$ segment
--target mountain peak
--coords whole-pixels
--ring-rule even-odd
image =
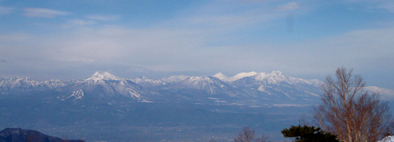
[[[257,74],[254,78],[257,80],[263,80],[269,78],[276,80],[278,79],[282,80],[286,78],[286,76],[281,73],[283,72],[279,71],[273,71],[270,73],[266,73],[262,72]]]
[[[253,71],[251,72],[243,72],[231,77],[227,77],[227,76],[221,73],[218,73],[213,76],[214,77],[215,77],[225,82],[232,82],[236,80],[242,79],[242,78],[254,76],[258,74],[258,73]]]
[[[223,81],[223,80],[227,80],[229,78],[227,76],[220,72],[218,73],[217,73],[212,77],[215,77]]]
[[[121,80],[121,78],[109,73],[110,72],[102,72],[98,71],[96,72],[89,78],[86,80],[92,80],[96,81],[101,80]]]
[[[280,71],[273,71],[272,70],[271,75],[282,75],[282,72]]]
[[[272,83],[272,81],[281,81],[286,80],[286,76],[281,73],[283,72],[279,71],[273,71],[270,73],[266,73],[262,72],[258,73],[254,71],[250,71],[252,72],[243,72],[239,73],[234,76],[230,77],[228,77],[225,75],[221,73],[218,73],[213,76],[225,82],[231,82],[248,77],[251,77],[255,79],[256,80],[263,81],[261,80],[270,79]]]
[[[257,75],[258,73],[254,71],[250,72],[243,72],[236,75],[231,78],[234,78],[236,80],[241,79],[247,77],[249,77]]]

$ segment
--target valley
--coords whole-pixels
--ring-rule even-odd
[[[247,126],[255,129],[258,135],[264,134],[269,135],[271,140],[284,140],[279,131],[289,126],[299,124],[299,116],[304,114],[308,117],[313,106],[319,102],[319,86],[321,82],[317,80],[308,80],[285,76],[279,72],[265,73],[242,73],[232,77],[226,77],[220,73],[213,76],[192,77],[186,76],[173,76],[154,81],[143,77],[135,79],[127,79],[118,77],[107,72],[97,72],[86,80],[54,80],[38,82],[27,78],[4,78],[0,80],[0,104],[1,115],[0,128],[15,128],[34,129],[56,137],[66,136],[73,139],[84,139],[89,141],[208,141],[213,138],[222,141],[231,141],[243,126]],[[387,89],[372,87],[374,91],[385,90],[383,97],[390,101],[392,91]]]

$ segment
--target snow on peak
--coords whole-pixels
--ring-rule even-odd
[[[165,78],[161,79],[165,82],[169,83],[173,83],[182,81],[190,77],[190,76],[183,75],[180,75],[176,76],[171,76],[167,78]]]
[[[156,80],[148,79],[147,77],[143,76],[142,77],[136,78],[132,80],[134,82],[140,85],[145,84],[155,84],[153,85],[166,84],[161,80]]]
[[[394,91],[390,89],[381,88],[374,86],[368,86],[363,88],[366,89],[364,90],[371,92],[371,93],[375,93],[379,94],[384,98],[388,99],[389,98],[394,98],[393,93],[394,95]]]
[[[271,75],[281,76],[282,74],[282,72],[280,71],[273,71],[272,70]]]
[[[236,75],[232,77],[231,77],[234,81],[240,79],[247,77],[251,77],[257,75],[258,73],[253,71],[251,72],[243,72]]]
[[[243,72],[231,77],[228,77],[222,73],[218,73],[213,76],[214,77],[215,77],[225,82],[232,82],[243,78],[248,77],[254,76],[258,74],[258,73],[253,71],[251,72]]]
[[[212,80],[207,76],[191,76],[193,77],[189,77],[187,80],[187,81],[192,82],[196,82],[207,81],[212,82]]]
[[[223,81],[226,80],[228,80],[228,77],[222,73],[220,72],[216,74],[212,77],[215,77]]]
[[[258,75],[255,76],[255,79],[261,81],[267,79],[268,79],[269,83],[275,83],[283,81],[288,80],[288,77],[282,74],[282,72],[278,71],[272,71],[272,72],[268,74],[263,72],[258,74]]]
[[[283,80],[287,77],[283,75],[282,72],[278,71],[274,71],[270,73],[266,73],[262,72],[258,73],[253,71],[251,72],[243,72],[231,77],[227,77],[227,76],[221,73],[218,73],[213,76],[223,81],[227,82],[231,82],[247,77],[252,77],[256,80],[258,80],[260,81],[268,78],[275,79]]]
[[[394,142],[394,136],[388,136],[386,137],[380,141],[377,142]]]
[[[137,83],[142,82],[146,82],[151,81],[151,80],[144,76],[141,77],[133,79],[133,81]]]
[[[25,85],[32,86],[34,87],[38,85],[40,83],[38,82],[33,80],[27,77],[16,77],[12,78],[4,78],[1,80],[0,81],[0,86],[8,85],[12,87],[13,89],[13,87],[17,87]]]
[[[100,80],[122,80],[121,78],[107,72],[100,72],[98,71],[96,72],[89,78],[87,80],[99,81]]]
[[[314,79],[316,80],[306,80],[298,78],[293,77],[289,77],[285,75],[283,75],[281,71],[273,71],[270,73],[260,72],[258,73],[253,71],[251,72],[243,72],[231,77],[227,77],[227,76],[221,73],[218,73],[213,76],[225,82],[230,83],[243,78],[249,77],[257,81],[265,81],[268,83],[273,84],[277,84],[282,82],[286,82],[292,84],[303,83],[310,84],[316,86],[320,86],[321,82],[321,81]]]

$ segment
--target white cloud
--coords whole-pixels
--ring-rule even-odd
[[[32,39],[34,39],[32,35],[23,33],[13,33],[11,34],[0,34],[0,42],[3,43],[23,43],[25,41],[35,41]]]
[[[276,59],[280,52],[275,55],[270,52],[261,52],[257,50],[252,50],[246,45],[234,46],[227,43],[236,40],[241,40],[237,36],[237,31],[247,32],[266,28],[274,21],[286,17],[286,13],[273,10],[271,5],[266,5],[261,3],[253,4],[240,4],[235,2],[235,4],[223,6],[219,3],[213,3],[212,5],[188,11],[189,14],[165,21],[160,21],[152,25],[137,29],[129,27],[111,26],[100,24],[101,21],[120,20],[120,16],[107,16],[93,15],[87,16],[83,19],[72,19],[62,26],[67,27],[67,31],[53,35],[37,36],[38,40],[34,43],[21,42],[21,49],[27,48],[36,50],[29,56],[39,56],[39,58],[34,58],[34,60],[42,59],[49,64],[59,67],[70,68],[77,65],[83,66],[85,65],[108,66],[116,65],[133,68],[137,67],[146,70],[156,71],[160,72],[199,71],[205,72],[210,71],[216,72],[226,70],[237,72],[252,70],[261,71],[262,68],[269,67],[273,67],[277,64],[282,63],[274,61],[262,63],[256,61],[265,61]],[[59,14],[47,14],[47,17],[60,15],[69,13],[61,13]],[[39,68],[46,64],[40,64],[35,68]],[[42,17],[43,14],[36,14],[36,17]],[[46,66],[41,69],[49,69],[52,67]],[[47,11],[45,10],[34,10],[37,11]],[[58,13],[53,11],[48,13]]]
[[[197,27],[208,32],[225,33],[229,33],[242,30],[248,30],[256,27],[260,29],[266,28],[270,26],[274,21],[279,19],[286,18],[286,13],[280,11],[276,11],[273,7],[275,7],[275,3],[269,2],[258,1],[250,3],[236,3],[239,1],[231,1],[223,3],[222,1],[218,2],[212,1],[212,3],[206,6],[198,8],[193,10],[187,11],[188,15],[183,17],[179,17],[176,19],[171,19],[166,26],[180,27],[191,28]]]
[[[394,13],[394,1],[392,0],[345,0],[345,2],[356,4],[359,4],[364,6],[364,8],[371,10],[386,10],[386,11]]]
[[[0,15],[8,14],[12,12],[14,9],[15,8],[7,7],[0,6]]]
[[[100,21],[110,21],[119,20],[120,18],[120,16],[116,15],[109,16],[97,15],[92,15],[85,17],[88,19]]]
[[[394,28],[385,28],[381,29],[369,29],[352,31],[347,33],[330,37],[298,43],[292,43],[283,47],[286,50],[281,50],[280,53],[270,53],[280,55],[285,58],[276,59],[281,63],[278,65],[290,65],[283,69],[284,72],[288,68],[294,70],[291,72],[306,73],[315,73],[327,74],[334,69],[341,66],[345,66],[357,70],[366,72],[375,69],[379,68],[382,70],[394,70],[394,66],[390,65],[394,62],[394,58],[392,56],[394,53],[394,41],[390,38],[394,36]]]
[[[61,27],[66,28],[71,28],[84,26],[88,26],[96,24],[96,22],[92,20],[75,19],[74,19],[70,19],[72,20],[68,20],[68,22]]]
[[[276,11],[288,11],[295,10],[300,8],[300,5],[296,2],[290,2],[284,5],[281,5],[276,8]]]
[[[92,25],[96,23],[95,21],[89,20],[90,21],[79,19],[74,19],[69,21],[72,22],[70,23],[77,25],[83,26],[84,25]]]
[[[40,46],[47,47],[58,47],[56,48],[46,48],[44,52],[51,60],[71,62],[81,64],[116,64],[124,66],[137,67],[159,72],[198,71],[231,71],[234,73],[244,71],[265,71],[262,69],[279,70],[286,72],[291,72],[295,74],[328,74],[337,67],[342,65],[360,70],[364,70],[371,67],[388,66],[394,61],[394,58],[389,58],[394,52],[394,43],[391,39],[394,35],[394,29],[377,29],[353,31],[342,35],[316,40],[297,43],[289,43],[285,45],[271,45],[262,43],[258,45],[207,46],[207,43],[214,42],[213,36],[208,33],[200,33],[196,30],[187,31],[176,29],[143,29],[137,30],[124,27],[108,27],[110,26],[97,29],[83,28],[65,36],[47,38],[48,42]],[[387,58],[385,62],[374,63],[375,59],[380,59]]]
[[[394,13],[394,1],[390,1],[390,2],[385,3],[378,6],[376,8],[384,9],[390,12]]]
[[[59,11],[50,9],[38,8],[24,8],[25,13],[24,14],[25,16],[32,17],[36,17],[51,18],[55,18],[53,17],[68,15],[69,13],[70,12]]]
[[[298,36],[307,36],[301,40],[286,40],[298,34],[297,31],[283,34],[283,41],[280,36],[274,41],[270,41],[270,34],[275,35],[279,26],[285,26],[287,16],[290,12],[296,18],[312,9],[310,3],[297,1],[251,0],[255,2],[238,3],[239,1],[214,2],[210,5],[189,10],[170,18],[162,18],[151,23],[134,28],[125,24],[119,24],[124,26],[111,26],[112,22],[123,22],[123,17],[115,15],[90,15],[83,17],[73,17],[61,25],[68,29],[59,29],[52,33],[44,32],[27,34],[19,33],[0,36],[0,57],[7,61],[0,72],[23,72],[27,70],[41,74],[49,72],[55,75],[59,71],[74,76],[83,72],[92,73],[96,70],[107,70],[151,72],[152,75],[162,72],[177,72],[188,71],[210,73],[223,72],[230,74],[247,71],[261,71],[270,72],[274,70],[278,70],[295,75],[307,75],[323,76],[330,74],[339,66],[345,66],[357,70],[367,70],[373,68],[385,69],[389,72],[394,70],[393,64],[394,44],[394,28],[358,30],[321,39],[307,38],[309,33],[302,33]],[[71,13],[53,10],[32,8],[33,9],[25,9],[25,15],[33,17],[53,17],[66,15]],[[389,9],[391,5],[386,5],[384,9]],[[391,22],[384,27],[393,26]],[[378,7],[378,3],[372,6]]]
[[[90,61],[92,62],[105,63],[112,62],[110,63],[128,64],[136,66],[143,65],[151,67],[160,62],[166,64],[169,62],[177,62],[185,54],[192,53],[187,49],[195,47],[198,47],[199,41],[198,37],[192,37],[191,33],[169,29],[153,29],[135,30],[122,27],[118,27],[107,26],[98,29],[82,28],[77,29],[69,35],[58,37],[49,38],[47,44],[42,46],[49,47],[59,47],[57,48],[47,48],[46,53],[54,59],[63,61],[84,62]]]
[[[120,16],[104,16],[96,15],[92,15],[90,16],[86,16],[85,19],[72,19],[68,20],[68,22],[61,27],[66,28],[76,28],[85,26],[89,26],[96,25],[100,24],[100,22],[107,22],[117,20],[121,19],[120,18]]]

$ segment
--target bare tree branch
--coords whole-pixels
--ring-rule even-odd
[[[240,133],[239,132],[238,137],[234,138],[234,142],[271,142],[267,139],[270,138],[266,135],[262,135],[262,137],[260,138],[255,138],[257,139],[254,138],[255,132],[255,130],[253,129],[248,128],[250,127],[244,127]]]
[[[374,93],[372,94],[364,90],[365,84],[361,76],[352,76],[352,69],[348,70],[343,67],[336,69],[336,80],[333,80],[329,75],[326,79],[325,84],[321,85],[321,90],[325,93],[321,96],[322,104],[313,109],[314,123],[324,130],[338,135],[338,137],[341,141],[348,142],[366,142],[375,141],[384,136],[384,132],[387,132],[387,125],[390,119],[389,108],[386,102],[380,102],[379,95]]]

